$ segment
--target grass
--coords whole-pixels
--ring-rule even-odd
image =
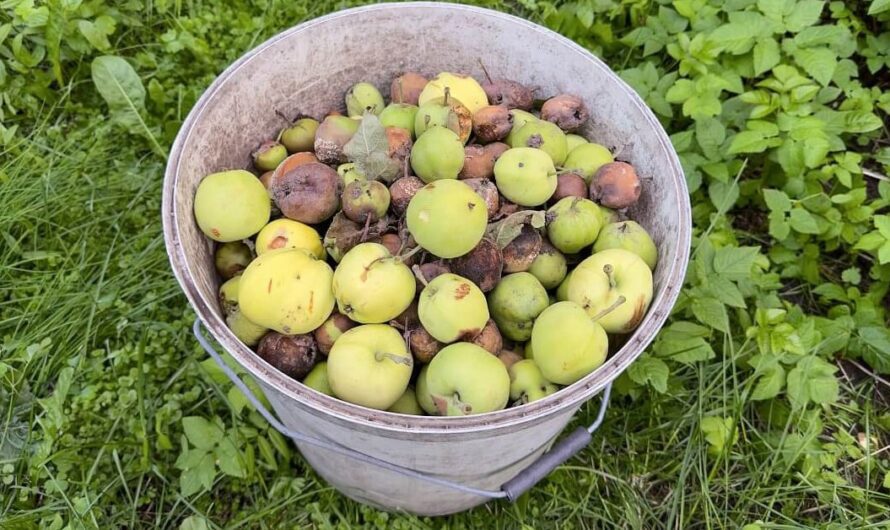
[[[750,376],[741,373],[741,362],[757,347],[735,326],[733,336],[717,335],[723,355],[673,372],[666,393],[624,382],[591,446],[514,504],[496,501],[450,518],[430,519],[383,513],[343,498],[315,474],[256,414],[242,407],[227,385],[210,370],[188,329],[194,317],[169,270],[160,227],[160,191],[164,161],[141,138],[127,135],[107,120],[89,82],[87,64],[71,64],[72,76],[53,103],[13,113],[8,123],[28,124],[26,133],[0,155],[0,475],[0,528],[338,528],[734,528],[753,523],[755,528],[888,528],[889,489],[880,487],[888,456],[887,388],[851,364],[844,364],[839,402],[805,414],[791,414],[783,401],[752,402]],[[216,72],[244,50],[291,23],[341,7],[340,2],[238,3],[226,8],[198,1],[174,5],[189,12],[188,22],[171,13],[144,16],[145,29],[126,29],[119,53],[153,52],[165,60],[155,68],[170,78],[168,111],[154,109],[153,131],[167,144],[190,104]],[[215,420],[237,444],[247,468],[243,479],[216,473],[211,489],[184,498],[176,459],[188,446],[179,421],[189,415]],[[211,51],[197,61],[144,38],[177,25],[209,40]],[[715,455],[700,426],[712,416],[732,418],[737,443]],[[590,422],[596,413],[597,402],[583,408],[576,422]],[[219,39],[210,39],[202,25],[219,24]],[[516,11],[513,3],[492,5]],[[713,222],[696,228],[710,232]]]

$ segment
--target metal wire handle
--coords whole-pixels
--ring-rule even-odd
[[[513,501],[545,477],[554,469],[573,456],[588,444],[594,431],[601,425],[607,409],[611,390],[611,383],[604,388],[600,408],[594,422],[588,427],[580,427],[556,444],[546,453],[502,486],[500,490],[490,490],[480,489],[436,477],[382,460],[373,456],[326,441],[311,437],[290,429],[280,422],[277,417],[268,410],[240,378],[220,356],[203,334],[201,321],[198,317],[193,325],[193,333],[204,350],[212,357],[235,386],[240,390],[259,413],[280,433],[293,439],[319,448],[391,471],[398,474],[470,494],[491,499],[506,498]]]

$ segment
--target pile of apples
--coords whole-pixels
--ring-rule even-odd
[[[406,414],[463,415],[489,412],[541,399],[586,376],[606,361],[611,335],[627,334],[640,324],[652,299],[657,247],[642,225],[624,218],[643,190],[633,166],[616,160],[607,148],[576,134],[590,116],[582,99],[566,93],[545,100],[535,99],[535,90],[509,79],[488,79],[481,84],[472,77],[445,72],[429,79],[418,73],[405,73],[392,81],[388,106],[378,88],[365,82],[355,84],[345,95],[346,115],[333,111],[320,121],[302,115],[252,153],[256,174],[240,169],[206,175],[197,188],[193,207],[199,229],[216,243],[215,267],[221,277],[220,300],[227,324],[236,336],[276,369],[320,392],[362,406]]]

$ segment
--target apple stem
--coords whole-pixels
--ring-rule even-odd
[[[418,245],[406,253],[401,255],[401,248],[397,257],[400,262],[404,263],[406,261],[418,252],[423,248]]]
[[[626,302],[626,298],[622,295],[620,295],[613,304],[596,315],[590,319],[595,322],[599,320]]]
[[[428,286],[429,282],[425,278],[423,273],[419,266],[419,265],[412,266],[412,271],[417,279],[419,280],[424,287]]]
[[[444,105],[447,106],[449,105],[450,92],[450,88],[446,86],[444,89]]]
[[[615,288],[616,286],[613,276],[612,277],[613,268],[611,264],[605,264],[603,267],[603,272],[607,275],[610,285],[611,288]]]
[[[377,351],[379,352],[375,352],[375,357],[376,361],[381,362],[385,359],[388,359],[398,364],[404,364],[411,367],[412,363],[411,357],[405,356],[401,356],[387,352],[381,352]]]
[[[403,87],[402,79],[401,76],[398,79],[397,84],[399,100],[400,102],[404,102]]]

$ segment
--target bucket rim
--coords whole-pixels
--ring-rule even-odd
[[[171,268],[190,304],[218,344],[264,386],[268,386],[301,405],[346,423],[371,429],[426,434],[462,433],[497,429],[531,422],[582,404],[594,396],[626,370],[654,339],[666,320],[680,293],[689,259],[692,225],[690,199],[684,174],[677,155],[662,125],[636,92],[600,59],[573,41],[547,28],[513,15],[475,6],[422,1],[399,3],[383,3],[346,9],[306,21],[281,32],[245,53],[218,75],[197,101],[182,124],[171,148],[165,172],[162,200],[162,219],[165,243]],[[676,259],[669,263],[663,289],[655,296],[643,321],[619,350],[602,365],[580,380],[543,399],[524,405],[486,413],[458,417],[414,416],[371,409],[322,394],[279,372],[237,339],[216,311],[213,303],[203,296],[195,284],[181,243],[174,200],[183,148],[205,108],[232,75],[267,49],[296,34],[341,18],[379,11],[415,10],[432,9],[479,17],[490,17],[521,26],[538,34],[542,38],[564,45],[566,53],[579,54],[617,83],[617,90],[641,111],[647,126],[654,130],[659,144],[668,155],[667,180],[676,191],[680,221],[674,242],[678,250]]]

